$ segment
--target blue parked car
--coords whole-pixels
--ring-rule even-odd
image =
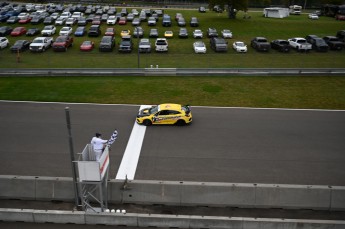
[[[87,32],[85,27],[78,27],[75,32],[74,35],[77,36],[84,36],[86,33]]]

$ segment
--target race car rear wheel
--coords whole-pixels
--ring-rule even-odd
[[[176,123],[176,125],[181,126],[186,125],[186,122],[183,120],[178,120]]]
[[[152,123],[151,120],[147,119],[146,118],[143,122],[143,123],[145,126],[149,126],[153,124]]]

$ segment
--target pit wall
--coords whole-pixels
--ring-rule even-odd
[[[145,204],[149,205],[153,204],[187,206],[233,207],[248,208],[272,208],[295,209],[332,210],[345,210],[345,186],[318,186],[296,185],[257,184],[235,183],[214,183],[162,181],[152,181],[136,180],[132,181],[114,180],[108,180],[108,203],[128,203]],[[20,176],[0,175],[0,199],[44,200],[49,201],[74,201],[74,195],[73,182],[72,178],[60,177],[42,177]]]

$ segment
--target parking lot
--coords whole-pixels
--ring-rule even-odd
[[[71,24],[71,36],[74,40],[72,46],[68,47],[66,53],[57,53],[49,49],[44,53],[39,53],[31,58],[35,53],[24,52],[17,55],[11,54],[8,48],[1,50],[2,58],[8,63],[7,67],[59,67],[60,65],[68,67],[148,67],[152,66],[167,67],[205,67],[205,63],[210,67],[324,67],[344,67],[343,63],[338,59],[344,56],[344,51],[330,51],[325,53],[311,51],[307,54],[293,50],[287,54],[272,49],[267,53],[258,52],[251,47],[251,40],[259,35],[265,37],[270,41],[277,39],[288,39],[294,37],[305,37],[309,34],[314,34],[320,37],[335,35],[337,31],[343,29],[342,22],[333,21],[329,18],[323,17],[318,20],[309,20],[307,15],[291,16],[285,22],[287,26],[287,31],[278,26],[279,19],[262,18],[261,13],[257,12],[251,12],[251,19],[243,19],[240,11],[237,20],[228,20],[225,13],[221,14],[210,11],[203,13],[198,12],[198,9],[185,10],[179,9],[162,9],[162,12],[152,9],[145,9],[146,19],[140,20],[140,24],[132,25],[134,19],[127,20],[128,15],[118,14],[125,8],[130,16],[133,8],[116,7],[117,16],[113,13],[108,14],[110,7],[105,9],[100,5],[98,10],[94,5],[95,11],[91,13],[83,12],[87,25]],[[227,52],[217,52],[211,49],[209,34],[209,28],[215,28],[219,37],[223,37],[223,29],[230,30],[232,36],[225,39],[227,48]],[[173,35],[167,38],[168,42],[168,52],[158,53],[154,51],[156,37],[150,37],[150,29],[158,29],[158,38],[163,38],[166,31],[171,31]],[[139,41],[133,33],[137,26],[143,27],[143,38],[149,38],[152,52],[150,54],[144,53],[138,56],[138,47]],[[108,28],[112,28],[114,32],[114,46],[109,53],[99,51],[99,46],[102,38]],[[130,53],[120,53],[119,49],[121,42],[121,33],[125,30],[129,30],[132,37],[133,46]],[[21,26],[27,29],[36,27],[42,31],[45,25],[42,21],[33,25],[31,21],[25,24],[1,22],[0,26],[9,26],[13,28]],[[18,39],[26,39],[31,42],[36,37],[41,35],[40,33],[30,37],[23,35],[14,37],[10,35],[6,35],[11,47]],[[233,47],[233,43],[242,40],[248,49],[247,53],[238,54]],[[193,45],[195,41],[204,42],[207,54],[196,54]],[[96,37],[89,37],[88,33],[92,23],[100,24],[100,34]],[[88,40],[94,43],[93,51],[80,51],[81,44]],[[56,25],[56,20],[51,21],[51,25],[55,26],[55,34],[52,34],[53,40],[57,38],[60,31],[67,24]],[[169,15],[171,19],[171,26],[163,26],[163,14]],[[85,26],[87,32],[82,36],[74,34],[79,26]],[[161,13],[157,14],[158,20],[155,25],[149,25],[149,20],[157,12]],[[181,28],[186,28],[189,37],[180,37],[179,33]],[[194,38],[193,33],[196,29],[203,33],[203,38]],[[175,16],[184,17],[185,25],[179,26],[179,22]],[[117,18],[114,25],[107,19],[113,14]],[[192,18],[197,18],[197,26],[191,26]],[[143,9],[137,8],[138,15],[133,17],[138,19]],[[126,23],[120,22],[120,18],[125,18]],[[295,29],[292,31],[288,26]],[[112,54],[117,54],[115,58]],[[97,23],[97,15],[99,19]]]

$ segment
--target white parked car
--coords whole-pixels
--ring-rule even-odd
[[[56,19],[55,24],[56,25],[64,25],[67,19],[68,18],[60,17]]]
[[[65,25],[70,26],[72,26],[77,23],[77,20],[74,18],[68,18],[65,23]]]
[[[193,46],[195,53],[206,53],[207,50],[206,47],[205,43],[202,41],[197,41],[193,43]]]
[[[223,38],[232,38],[232,36],[233,36],[231,31],[227,29],[223,29],[221,32]]]
[[[52,25],[48,25],[46,26],[45,26],[41,32],[42,35],[45,36],[51,36],[56,33],[56,27]]]
[[[118,17],[114,15],[112,15],[108,17],[107,22],[108,25],[115,25],[117,21]]]
[[[60,14],[62,15],[59,17],[63,18],[67,18],[66,19],[72,16],[73,15],[69,12],[66,12],[66,11]]]
[[[247,51],[247,45],[245,45],[245,43],[241,41],[237,41],[233,43],[233,49],[237,52],[242,53],[246,53]]]
[[[51,17],[55,20],[60,16],[58,12],[55,12],[51,14],[50,17]]]
[[[64,36],[63,35],[65,36],[70,35],[72,34],[72,30],[74,30],[70,27],[65,27],[61,28],[61,29],[59,33],[60,36]]]
[[[308,15],[308,18],[311,19],[315,20],[319,19],[318,15],[313,13],[312,13]]]
[[[84,14],[81,12],[74,12],[71,17],[77,19],[75,20],[79,20],[79,18],[84,17]]]
[[[30,16],[30,14],[25,12],[23,12],[18,15],[19,20],[21,20]]]
[[[197,29],[193,31],[193,37],[196,38],[203,38],[203,32],[199,29]]]
[[[9,44],[9,40],[5,37],[0,37],[0,48],[2,49],[8,46]]]

